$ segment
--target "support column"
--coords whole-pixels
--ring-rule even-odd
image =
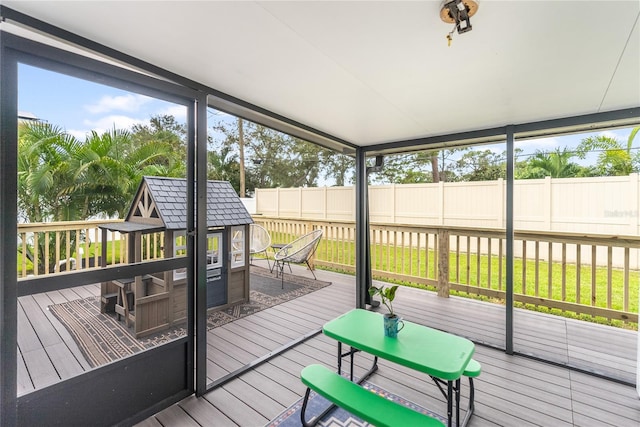
[[[367,194],[366,159],[363,148],[356,148],[356,155],[355,163],[356,177],[355,214],[356,244],[356,308],[365,308],[368,276],[367,268],[366,247],[367,242],[366,233],[368,233],[368,213],[366,207],[368,205]]]
[[[0,425],[9,427],[17,425],[17,255],[17,140],[17,106],[18,68],[16,58],[7,54],[3,39],[0,32],[0,142],[0,203],[0,239],[5,247],[0,261],[0,331]]]
[[[188,142],[187,189],[188,196],[187,205],[187,250],[189,261],[187,272],[187,306],[188,332],[189,336],[193,336],[195,330],[196,338],[194,347],[195,355],[190,354],[188,358],[190,364],[187,368],[187,373],[192,369],[195,362],[196,379],[195,384],[196,393],[199,397],[205,392],[207,379],[207,344],[206,339],[207,333],[206,326],[207,306],[206,302],[207,280],[206,264],[207,248],[207,110],[207,95],[201,95],[189,109],[190,114]],[[189,376],[189,388],[193,389],[193,377]]]
[[[514,142],[514,127],[511,125],[506,127],[507,145],[507,153],[506,176],[507,181],[506,192],[506,228],[505,232],[506,244],[506,308],[505,313],[506,317],[505,322],[506,354],[513,354],[514,350],[513,341],[513,306],[514,298],[513,294],[514,290],[513,284],[514,274],[513,267],[514,269],[514,208]]]

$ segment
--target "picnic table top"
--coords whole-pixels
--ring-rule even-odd
[[[326,323],[323,327],[324,334],[334,339],[350,346],[382,358],[445,380],[454,380],[461,377],[475,350],[475,345],[470,340],[448,333],[407,321],[403,321],[405,325],[396,338],[390,338],[383,335],[383,318],[381,314],[361,309],[354,309]]]

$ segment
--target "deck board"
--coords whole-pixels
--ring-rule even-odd
[[[200,426],[188,413],[187,411],[183,410],[181,406],[177,405],[173,405],[158,414],[157,419],[161,425],[166,426],[196,427]]]
[[[257,370],[253,370],[243,375],[243,380],[250,384],[270,397],[283,407],[284,407],[297,399],[297,395],[293,392],[284,386],[263,373]]]
[[[243,398],[250,404],[251,408],[269,420],[274,418],[287,407],[283,404],[273,399],[273,397],[257,388],[253,387],[248,379],[243,379],[243,381],[233,381],[223,387],[236,398]]]
[[[42,344],[38,336],[22,306],[18,303],[17,312],[17,328],[18,332],[17,339],[19,349],[24,353],[40,349],[42,348]]]
[[[504,346],[505,307],[459,297],[439,298],[433,293],[402,287],[393,306],[405,319],[470,338],[477,343],[475,358],[483,364],[483,373],[476,381],[476,412],[469,426],[480,427],[492,425],[521,426],[540,425],[547,426],[640,425],[640,401],[634,387],[522,356],[512,356],[494,347]],[[140,426],[151,427],[174,425],[261,426],[303,395],[305,388],[299,380],[300,369],[311,363],[321,363],[335,368],[337,343],[320,333],[199,398],[192,396],[142,422]],[[353,277],[318,270],[318,279],[334,282],[331,286],[227,324],[208,333],[207,374],[211,382],[305,334],[318,329],[327,321],[350,309],[355,302]],[[580,369],[608,374],[630,383],[635,381],[637,333],[630,331],[537,313],[515,310],[515,351],[574,365]],[[20,298],[18,308],[18,380],[19,394],[77,375],[89,368],[66,330],[46,308],[50,305],[100,293],[97,284]],[[442,413],[444,400],[439,391],[429,380],[409,369],[381,360],[379,370],[370,381],[404,397]],[[364,372],[371,362],[371,356],[360,354],[356,358],[356,374]],[[468,396],[468,384],[463,380],[462,396]],[[309,276],[309,271],[295,270],[296,274]]]
[[[28,313],[29,322],[30,322],[42,346],[46,347],[54,345],[62,342],[61,338],[33,296],[27,296],[20,298],[19,302],[25,313]]]
[[[232,421],[208,401],[205,399],[199,399],[192,395],[181,401],[178,405],[194,419],[198,423],[203,426],[212,425],[215,419],[215,425],[221,427],[235,427],[238,425]]]
[[[218,347],[213,344],[208,344],[207,354],[208,360],[212,361],[212,363],[215,363],[226,371],[229,372],[240,368],[243,364],[242,362],[234,358],[226,351]]]
[[[82,369],[79,373],[87,370],[91,367],[86,361],[76,343],[68,331],[55,317],[49,310],[48,306],[55,303],[53,299],[50,298],[51,293],[33,295],[34,301],[36,301],[40,310],[42,310],[48,321],[59,336],[60,341],[57,343],[58,347],[58,359],[68,358],[79,364]],[[66,374],[61,374],[61,378],[67,378]]]
[[[34,390],[34,386],[28,371],[21,353],[19,351],[17,357],[18,362],[17,373],[17,392],[18,396]]]
[[[257,358],[267,353],[269,349],[259,345],[247,337],[237,335],[228,327],[222,327],[216,328],[207,337],[215,337],[216,341],[212,344],[215,346],[222,349],[228,354],[233,355],[235,358],[243,363],[248,363]]]
[[[58,382],[60,378],[54,366],[44,348],[40,348],[22,353],[25,364],[35,388],[41,388]]]
[[[223,386],[208,393],[204,398],[218,409],[224,412],[225,416],[240,426],[262,426],[268,422],[269,418],[259,413],[252,408],[251,404],[252,402],[245,397],[239,397],[232,394]],[[215,420],[211,420],[211,425],[215,424]]]

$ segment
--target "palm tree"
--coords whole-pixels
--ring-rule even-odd
[[[639,130],[640,132],[640,126],[636,126],[638,127],[633,128],[628,138],[627,145],[627,151],[630,152],[632,148],[632,144],[635,137],[638,132]]]
[[[69,215],[73,182],[73,172],[70,166],[70,161],[73,153],[79,148],[80,144],[76,138],[67,134],[60,128],[47,123],[37,122],[20,123],[19,129],[18,152],[18,208],[21,217],[30,222],[38,222],[54,220],[69,220],[76,219]]]
[[[634,128],[629,137],[625,147],[615,138],[603,135],[593,136],[583,139],[577,148],[578,156],[584,159],[589,152],[599,152],[596,168],[599,175],[606,176],[616,176],[627,175],[637,171],[637,166],[633,163],[637,163],[637,156],[633,156],[632,151],[632,144],[636,134],[640,128]]]
[[[86,141],[73,155],[71,168],[74,172],[74,194],[78,200],[79,214],[84,218],[101,214],[109,216],[117,215],[121,218],[125,215],[140,182],[144,175],[184,177],[184,165],[180,160],[180,156],[167,141],[150,141],[142,145],[133,145],[131,133],[125,130],[113,129],[102,134],[92,131],[88,136]]]
[[[228,145],[224,145],[217,150],[210,150],[208,154],[208,170],[207,175],[208,179],[216,180],[229,181],[235,190],[240,194],[240,183],[239,179],[240,175],[240,168],[237,155],[234,151],[232,146]]]
[[[73,171],[71,167],[71,156],[78,148],[80,144],[77,139],[65,133],[61,128],[42,122],[27,122],[19,124],[17,181],[18,189],[18,206],[19,216],[26,222],[40,222],[56,220],[69,220],[76,219],[73,213],[76,209],[73,196]],[[27,238],[25,256],[34,262],[36,249],[40,255],[46,253],[46,240],[41,232]],[[55,261],[55,240],[50,239],[48,264],[52,271]],[[45,272],[45,260],[41,255],[35,268],[40,274]],[[74,248],[77,236],[73,233],[69,236],[71,244]],[[65,245],[59,249],[61,258],[67,257]]]
[[[576,176],[580,166],[570,161],[575,155],[565,147],[564,149],[557,148],[552,152],[549,153],[540,151],[536,152],[529,162],[530,170],[529,174],[537,176],[530,176],[530,178],[536,177],[541,178],[547,176],[554,178],[563,178]]]

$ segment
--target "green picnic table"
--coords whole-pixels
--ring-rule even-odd
[[[474,377],[479,374],[479,364],[471,359],[475,349],[474,344],[468,339],[404,320],[405,326],[396,338],[385,337],[383,331],[383,318],[381,314],[361,309],[354,309],[326,323],[323,328],[324,334],[338,341],[338,374],[341,374],[343,357],[350,356],[351,364],[350,378],[353,382],[353,356],[359,351],[375,355],[372,367],[359,381],[363,381],[377,369],[377,359],[382,358],[428,375],[433,379],[447,401],[447,411],[448,425],[452,426],[454,407],[455,411],[456,425],[460,427],[460,381],[468,366],[478,365],[477,372],[473,372]],[[462,425],[467,423],[474,408],[472,392],[470,398],[467,414]],[[343,353],[342,348],[343,343],[351,347],[348,352]]]

